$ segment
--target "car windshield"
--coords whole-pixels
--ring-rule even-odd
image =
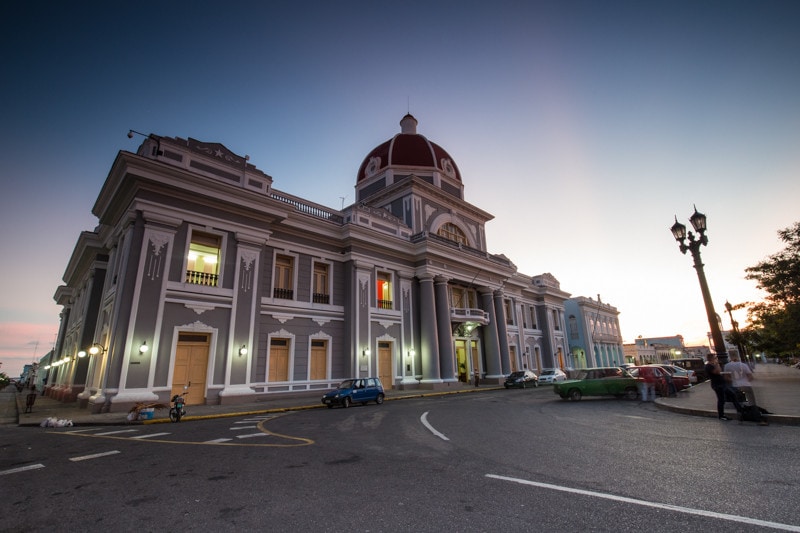
[[[345,380],[337,387],[340,389],[348,389],[353,388],[354,384],[354,380]]]
[[[552,375],[556,372],[553,370],[544,370],[541,375]]]
[[[522,371],[517,371],[510,374],[512,375],[508,376],[512,378],[517,378],[524,377],[525,373]]]
[[[579,370],[575,375],[573,379],[580,380],[586,379],[588,375],[588,371],[586,370]]]

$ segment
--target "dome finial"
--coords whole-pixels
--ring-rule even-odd
[[[416,134],[416,128],[418,121],[409,113],[404,116],[400,122],[401,128],[401,133],[406,134]]]

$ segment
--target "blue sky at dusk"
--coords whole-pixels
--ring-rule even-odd
[[[619,308],[623,338],[682,334],[689,343],[703,343],[708,326],[691,257],[681,255],[670,233],[674,214],[687,226],[694,205],[708,216],[709,244],[702,252],[711,292],[718,314],[726,300],[735,303],[761,298],[743,270],[782,248],[776,232],[800,219],[800,2],[615,2],[366,2],[14,2],[5,6],[1,24],[3,101],[0,217],[6,261],[0,281],[0,370],[12,375],[53,347],[61,309],[52,300],[80,232],[97,226],[90,211],[118,150],[136,151],[142,138],[127,139],[127,130],[222,143],[274,178],[274,187],[333,208],[352,203],[356,171],[369,150],[399,132],[399,120],[409,111],[419,120],[418,131],[447,150],[461,169],[466,200],[496,216],[486,227],[490,252],[506,254],[524,274],[552,273],[570,294],[601,299]]]

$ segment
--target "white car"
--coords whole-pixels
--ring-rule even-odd
[[[554,369],[543,369],[539,376],[539,384],[551,384],[556,382],[565,381],[567,378],[566,374],[560,369]]]

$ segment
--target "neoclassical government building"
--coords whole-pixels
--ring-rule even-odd
[[[65,401],[77,401],[94,412],[127,410],[134,402],[165,402],[190,382],[188,404],[227,404],[265,399],[271,396],[328,389],[346,377],[379,376],[387,388],[443,388],[471,382],[474,375],[496,382],[515,369],[585,366],[587,360],[574,361],[566,331],[565,302],[569,297],[552,274],[525,275],[504,255],[488,253],[485,226],[494,216],[466,201],[461,172],[447,151],[417,132],[418,121],[409,114],[400,120],[401,131],[366,154],[355,178],[355,204],[336,210],[273,188],[273,178],[221,144],[147,134],[137,152],[119,151],[91,212],[100,220],[95,230],[81,232],[55,298],[63,310],[46,392]]]

